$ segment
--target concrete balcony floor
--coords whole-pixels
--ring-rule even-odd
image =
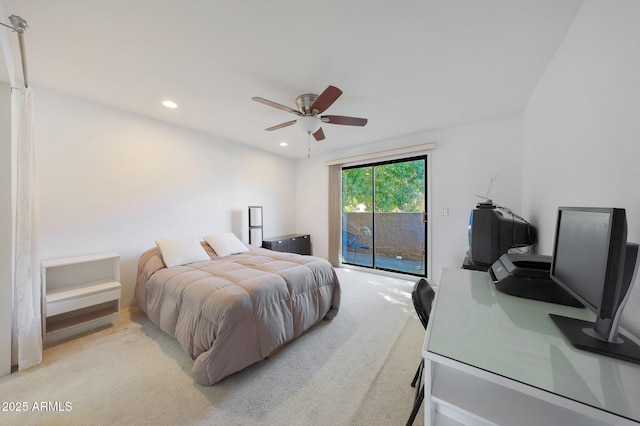
[[[380,256],[376,256],[375,268],[420,276],[424,276],[425,270],[424,262],[410,259],[402,259]],[[368,267],[373,267],[373,257],[370,252],[349,250],[345,253],[343,250],[343,263],[359,266]]]

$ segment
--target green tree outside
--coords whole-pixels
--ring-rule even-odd
[[[375,212],[419,212],[424,211],[425,164],[424,160],[413,160],[387,164],[346,169],[342,171],[342,200],[343,212],[373,211],[373,179],[375,175]]]

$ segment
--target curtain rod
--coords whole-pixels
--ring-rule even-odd
[[[21,56],[22,67],[24,84],[25,88],[28,87],[28,80],[27,67],[25,47],[24,40],[24,31],[28,28],[28,24],[24,19],[16,15],[12,15],[8,17],[12,24],[12,26],[8,25],[4,23],[0,22],[0,24],[17,32]]]
[[[329,166],[334,165],[351,163],[361,161],[365,161],[399,155],[417,153],[432,150],[436,148],[437,144],[436,142],[429,142],[423,144],[405,147],[370,153],[343,158],[325,161],[325,165]]]

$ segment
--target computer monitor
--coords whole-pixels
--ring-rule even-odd
[[[623,307],[631,290],[638,260],[638,244],[627,243],[627,230],[626,213],[624,209],[615,208],[561,207],[558,210],[553,254],[550,273],[551,279],[582,303],[597,316],[595,323],[551,314],[552,319],[573,345],[581,349],[640,363],[640,347],[628,338],[618,335],[618,326]]]
[[[470,215],[469,224],[469,250],[466,261],[473,269],[488,270],[501,256],[510,250],[522,248],[524,252],[531,252],[537,241],[537,233],[535,227],[506,208],[498,206],[489,201],[484,203],[479,203]]]

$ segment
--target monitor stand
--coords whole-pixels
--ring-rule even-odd
[[[631,362],[636,364],[640,364],[640,346],[621,333],[618,333],[619,343],[608,342],[592,336],[594,323],[587,321],[552,314],[548,314],[557,326],[575,347],[580,349]]]

